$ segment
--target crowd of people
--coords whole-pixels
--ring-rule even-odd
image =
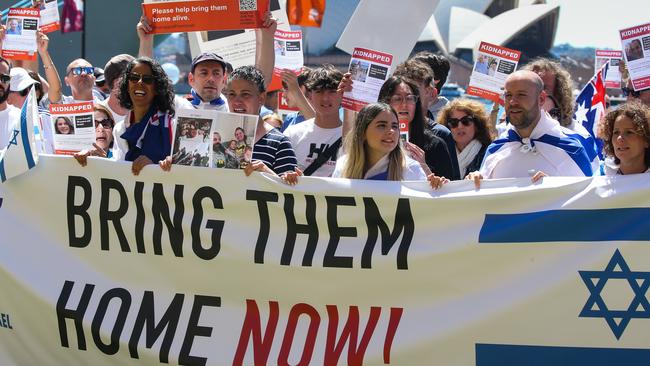
[[[187,99],[175,95],[172,83],[158,61],[153,58],[153,37],[148,20],[143,15],[136,27],[140,43],[138,57],[125,54],[113,56],[102,69],[93,67],[86,59],[74,59],[67,67],[63,81],[70,87],[71,95],[62,95],[61,80],[48,51],[49,39],[40,31],[37,36],[38,53],[46,75],[37,75],[35,63],[15,64],[0,57],[0,146],[7,146],[12,124],[19,120],[19,112],[32,86],[37,90],[41,128],[37,137],[38,151],[53,154],[53,134],[73,134],[74,123],[62,116],[52,122],[48,109],[51,104],[93,101],[96,140],[93,148],[74,154],[83,167],[91,155],[131,163],[132,173],[138,175],[145,166],[156,165],[166,171],[172,171],[174,163],[207,167],[207,157],[188,151],[172,156],[178,109],[202,109],[259,116],[251,146],[228,136],[223,142],[221,134],[201,130],[203,140],[212,140],[213,167],[242,167],[248,176],[254,171],[276,175],[289,185],[299,184],[300,176],[335,177],[378,180],[427,180],[435,190],[451,180],[471,179],[479,189],[482,179],[529,177],[534,183],[546,176],[624,175],[650,172],[650,89],[634,91],[626,78],[622,90],[629,100],[621,106],[607,111],[598,128],[605,160],[599,159],[600,145],[575,118],[572,77],[558,62],[544,58],[534,60],[506,78],[503,98],[505,119],[497,121],[496,107],[489,114],[482,103],[463,98],[450,101],[440,95],[451,67],[444,56],[422,51],[397,66],[381,87],[377,102],[367,105],[360,112],[340,111],[343,93],[354,88],[354,74],[341,72],[331,65],[303,69],[298,75],[286,69],[281,75],[283,91],[288,105],[299,110],[281,119],[273,108],[266,107],[275,60],[274,38],[277,22],[267,12],[262,28],[256,30],[256,64],[234,68],[216,53],[204,52],[193,59],[187,81],[192,89]],[[399,123],[408,124],[408,139],[400,139]],[[488,74],[490,67],[488,60],[480,60],[476,67]],[[0,40],[15,29],[2,26]],[[243,154],[247,154],[251,162],[241,163]],[[185,139],[195,138],[187,130]]]

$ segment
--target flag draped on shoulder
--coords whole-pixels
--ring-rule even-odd
[[[294,25],[316,27],[321,27],[322,21],[324,16],[326,0],[287,0],[287,10],[289,23]]]
[[[4,182],[9,179],[19,175],[34,167],[38,161],[38,155],[34,139],[34,126],[37,124],[39,116],[36,95],[33,87],[32,87],[25,102],[22,107],[19,120],[9,120],[11,134],[7,146],[2,146],[0,152],[0,181]]]
[[[584,87],[576,99],[576,111],[573,119],[578,123],[582,125],[597,142],[598,152],[602,151],[602,141],[598,139],[596,135],[599,122],[604,114],[606,109],[605,102],[606,89],[604,80],[605,80],[609,67],[609,62],[607,62],[601,68]]]

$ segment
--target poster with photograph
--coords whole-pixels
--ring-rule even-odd
[[[609,61],[610,65],[606,76],[605,83],[606,88],[620,89],[621,85],[621,75],[619,69],[619,65],[622,58],[622,51],[612,50],[601,50],[597,49],[595,52],[595,66],[594,75],[602,68],[602,66]]]
[[[95,130],[93,106],[93,102],[81,102],[83,103],[65,104],[51,104],[50,108],[55,154],[59,154],[70,155],[85,149],[92,149],[96,138]]]
[[[343,108],[354,111],[359,111],[366,105],[377,101],[381,87],[389,75],[393,59],[392,55],[385,53],[362,48],[355,48],[352,54],[348,73],[349,72],[353,81],[352,91],[344,93],[342,104]]]
[[[40,30],[45,33],[49,33],[60,29],[60,19],[57,0],[32,0],[32,7],[36,8],[40,10]]]
[[[9,59],[20,60],[36,60],[37,56],[37,44],[36,40],[39,24],[40,10],[36,8],[10,8],[8,13],[6,25],[5,38],[2,44],[2,56]]]
[[[172,163],[181,165],[233,169],[243,169],[251,162],[253,150],[254,137],[258,116],[221,112],[209,110],[182,109],[177,111],[177,120],[172,157]]]
[[[634,90],[639,91],[650,87],[650,23],[620,30],[620,36],[623,52]]]
[[[478,55],[476,59],[470,79],[469,86],[466,93],[494,101],[500,103],[506,78],[516,70],[521,55],[520,51],[510,49],[485,42],[481,42],[478,51]]]
[[[199,32],[191,32],[187,34],[192,58],[204,52],[213,52],[219,55],[229,62],[235,68],[246,65],[254,65],[256,61],[255,56],[256,52],[255,29],[240,30],[211,31]],[[284,6],[284,1],[274,0],[269,0],[272,17],[276,19],[278,24],[277,29],[289,32],[291,29],[287,19],[287,13]],[[145,0],[145,2],[151,2],[152,0]],[[153,0],[159,2],[162,0]]]
[[[195,0],[191,1],[151,1],[143,3],[143,13],[149,19],[153,34],[160,34],[180,32],[191,32],[213,30],[232,30],[261,28],[263,23],[264,15],[269,6],[269,0]]]
[[[268,91],[278,90],[282,88],[282,84],[280,74],[284,69],[290,70],[297,74],[300,72],[304,64],[303,48],[302,43],[302,31],[288,32],[280,30],[277,30],[274,37],[275,62],[272,81],[267,88]]]

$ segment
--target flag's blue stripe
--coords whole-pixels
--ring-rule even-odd
[[[549,365],[560,366],[582,366],[586,365],[593,366],[636,366],[649,364],[650,358],[650,349],[601,348],[565,347],[531,346],[485,344],[476,344],[476,366],[545,366]]]
[[[553,242],[574,241],[650,241],[650,208],[619,208],[617,209],[580,210],[553,210],[529,213],[509,214],[486,214],[479,236],[479,243]]]
[[[31,149],[31,144],[29,138],[29,131],[27,128],[27,109],[29,104],[29,98],[24,104],[21,111],[21,137],[24,151],[27,164],[29,169],[34,168],[35,164]]]
[[[0,180],[1,182],[5,182],[6,181],[6,177],[4,163],[4,156],[1,160],[0,158]]]

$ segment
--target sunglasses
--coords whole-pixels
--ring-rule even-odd
[[[465,116],[459,119],[457,118],[451,118],[447,119],[447,123],[450,128],[454,128],[458,127],[459,123],[461,123],[465,126],[470,126],[473,122],[474,124],[474,118],[471,116]]]
[[[415,104],[418,100],[418,96],[413,94],[409,94],[405,96],[398,95],[394,95],[389,98],[389,104],[392,104],[399,105],[403,103],[410,104]]]
[[[628,97],[626,96],[631,96],[635,98],[639,98],[640,96],[641,91],[636,91],[632,88],[623,87],[621,88],[623,95],[623,96]]]
[[[156,78],[152,75],[142,75],[135,73],[129,73],[127,76],[127,80],[134,83],[142,82],[142,83],[150,85],[154,83]]]
[[[95,120],[95,128],[96,128],[100,125],[105,129],[112,129],[113,127],[113,121],[110,119],[104,119],[100,120]]]
[[[0,74],[0,82],[5,84],[9,83],[11,79],[10,75],[4,74]]]
[[[76,75],[74,76],[85,75],[94,75],[94,67],[74,67],[69,70],[69,74]]]

